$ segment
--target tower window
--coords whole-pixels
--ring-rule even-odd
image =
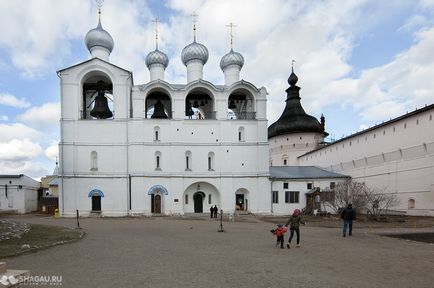
[[[191,158],[192,156],[190,151],[187,151],[185,154],[185,159],[186,169],[184,169],[188,171],[191,170]]]
[[[155,170],[161,170],[161,152],[157,151],[155,154]]]
[[[240,127],[238,131],[238,141],[242,142],[245,141],[245,131],[244,127]]]
[[[91,169],[89,170],[93,171],[97,171],[98,170],[98,166],[97,153],[96,151],[92,151],[91,154]]]
[[[160,129],[157,125],[155,128],[154,126],[154,141],[160,141]]]
[[[208,169],[209,171],[213,171],[214,169],[214,154],[213,152],[209,152],[208,157]]]

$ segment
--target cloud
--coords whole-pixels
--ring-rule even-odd
[[[44,153],[46,158],[53,161],[57,161],[55,160],[58,159],[59,153],[59,149],[58,151],[59,146],[57,145],[59,145],[58,141],[53,141],[50,146],[45,149]]]
[[[29,109],[22,114],[17,117],[17,119],[26,123],[33,127],[42,127],[51,126],[57,130],[59,129],[60,111],[60,102],[54,103],[46,103],[42,105],[37,107],[33,107]]]
[[[7,142],[0,143],[0,161],[19,161],[28,160],[37,157],[41,152],[41,148],[38,143],[34,143],[27,139],[19,140],[15,139]]]
[[[53,71],[54,66],[62,63],[62,59],[71,53],[71,39],[81,38],[86,32],[86,28],[88,30],[91,11],[91,1],[79,0],[73,1],[61,0],[57,1],[45,0],[34,1],[16,0],[14,1],[0,1],[0,33],[2,36],[0,39],[0,46],[9,54],[12,64],[27,77],[35,77],[41,74]],[[80,21],[77,21],[77,15],[80,15]]]
[[[329,104],[338,105],[350,105],[360,114],[362,121],[366,121],[371,123],[375,121],[387,120],[391,117],[395,117],[403,114],[407,111],[422,107],[426,104],[433,104],[432,91],[434,91],[434,60],[431,56],[434,45],[434,27],[427,29],[423,29],[415,34],[415,42],[413,46],[397,55],[394,60],[384,65],[363,71],[359,78],[347,78],[335,80],[323,88],[324,96],[328,99]]]
[[[42,137],[42,134],[38,131],[21,123],[15,123],[13,124],[0,124],[0,142],[7,142],[15,139],[19,139],[21,140],[25,139],[36,140]]]
[[[18,99],[17,97],[8,93],[0,93],[0,105],[4,105],[13,107],[18,108],[26,108],[30,106],[31,104],[28,102],[27,102],[25,98]]]
[[[2,121],[8,121],[9,119],[10,118],[6,115],[2,115],[0,118]]]
[[[37,161],[4,161],[0,160],[0,170],[4,174],[23,174],[36,178],[40,177],[43,175],[48,175],[48,171],[44,166],[43,164]]]

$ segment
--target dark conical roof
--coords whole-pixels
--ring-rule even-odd
[[[288,80],[290,87],[286,90],[287,94],[286,105],[284,110],[279,119],[268,128],[268,138],[270,138],[281,135],[294,133],[307,132],[314,132],[326,134],[323,127],[316,118],[306,113],[301,105],[299,93],[300,87],[296,86],[298,79],[293,70]]]

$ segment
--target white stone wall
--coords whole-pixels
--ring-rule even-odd
[[[405,211],[409,214],[422,215],[434,215],[434,135],[433,131],[434,123],[434,109],[429,109],[394,122],[344,139],[326,147],[299,157],[299,165],[316,165],[331,171],[349,175],[356,181],[364,182],[371,188],[388,193],[398,193],[400,202],[396,209]],[[408,203],[412,198],[415,202],[415,208],[408,209]]]
[[[294,166],[298,165],[298,157],[304,154],[317,148],[319,143],[323,140],[323,136],[319,133],[311,133],[296,133],[276,136],[269,139],[270,151],[270,166]],[[284,161],[284,160],[286,160],[286,165]]]

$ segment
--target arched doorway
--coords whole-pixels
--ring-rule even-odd
[[[94,212],[101,212],[101,198],[104,197],[104,193],[101,190],[97,189],[93,189],[88,193],[88,197],[91,198],[91,211]]]
[[[197,192],[193,195],[194,205],[194,213],[203,213],[203,204],[205,196],[206,195],[202,192]]]
[[[154,196],[153,199],[153,204],[154,208],[152,212],[153,213],[159,213],[157,214],[161,213],[161,196],[157,194],[158,195],[151,195]]]
[[[160,214],[164,210],[163,207],[163,196],[169,194],[168,191],[164,186],[160,185],[153,185],[148,191],[148,195],[152,196],[151,197],[151,213]]]
[[[100,212],[101,210],[101,196],[92,196],[92,211],[96,212]]]
[[[235,194],[235,209],[241,211],[248,211],[249,209],[249,199],[248,194],[249,196],[248,190],[244,189],[245,188],[241,188],[237,190]]]

